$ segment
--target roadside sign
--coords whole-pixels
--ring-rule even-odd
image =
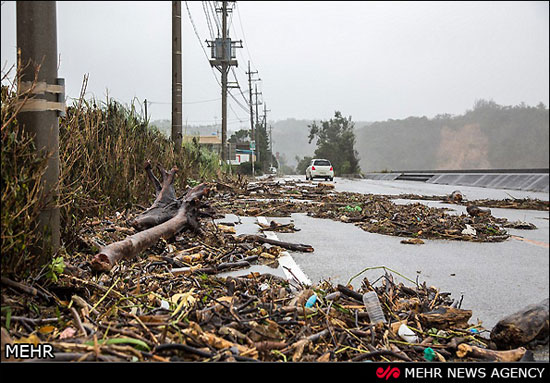
[[[251,150],[255,150],[255,141],[251,141],[250,144],[250,148]]]

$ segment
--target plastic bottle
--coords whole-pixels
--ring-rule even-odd
[[[383,323],[387,323],[378,298],[376,292],[372,291],[364,294],[363,297],[363,302],[365,306],[370,319],[371,323],[377,323],[381,322]]]

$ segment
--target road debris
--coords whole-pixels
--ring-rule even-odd
[[[211,193],[193,199],[197,223],[190,226],[184,225],[169,235],[160,237],[132,253],[132,257],[122,256],[108,260],[109,268],[94,267],[97,256],[110,246],[169,222],[173,217],[151,227],[147,215],[134,209],[123,210],[112,216],[90,218],[78,234],[78,250],[64,256],[64,269],[56,278],[17,280],[2,276],[2,338],[17,343],[50,343],[57,360],[70,361],[353,361],[386,361],[521,360],[528,345],[505,345],[492,341],[498,332],[494,329],[490,340],[481,323],[471,324],[472,311],[461,308],[462,299],[455,299],[433,286],[406,278],[408,285],[396,280],[405,276],[387,270],[373,283],[364,277],[358,289],[325,281],[309,286],[277,275],[278,261],[288,250],[316,254],[311,245],[278,241],[259,234],[236,234],[235,223],[216,223],[214,219],[225,220],[225,215],[287,217],[294,213],[305,213],[315,217],[339,220],[345,215],[346,221],[371,232],[404,237],[403,243],[423,243],[425,238],[492,242],[505,240],[509,236],[503,228],[508,222],[488,214],[477,216],[447,214],[445,209],[433,208],[417,203],[397,205],[387,196],[335,192],[333,188],[269,180],[264,182],[212,185]],[[384,320],[378,323],[369,316],[364,300],[368,293],[377,297]],[[270,225],[260,225],[259,232],[296,230],[292,224],[281,224],[272,220]],[[229,270],[243,270],[239,276],[219,276]],[[253,266],[262,266],[267,272],[246,271]],[[541,331],[532,331],[539,342],[544,340]],[[463,229],[469,227],[477,232],[464,234]]]

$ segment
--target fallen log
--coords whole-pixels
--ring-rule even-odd
[[[458,346],[458,349],[456,353],[458,357],[463,358],[467,356],[469,357],[487,360],[502,362],[513,362],[521,360],[527,350],[522,347],[513,350],[501,351],[491,350],[469,345],[465,343],[463,343]]]
[[[238,237],[248,241],[267,243],[272,245],[279,246],[285,248],[289,250],[304,252],[313,252],[314,250],[311,245],[303,244],[298,244],[292,243],[271,239],[264,237],[256,235],[251,235],[245,234]]]
[[[531,304],[516,312],[503,318],[495,325],[491,331],[490,338],[500,349],[508,349],[526,345],[535,340],[546,340],[548,343],[549,331],[549,299],[547,298],[537,304]]]
[[[102,248],[99,253],[95,256],[91,263],[92,268],[97,271],[107,271],[111,269],[117,261],[123,258],[130,258],[138,254],[142,251],[152,246],[161,238],[168,239],[174,236],[184,228],[189,227],[195,230],[199,230],[199,225],[197,219],[198,201],[210,192],[210,185],[203,183],[189,190],[183,198],[176,215],[163,223],[132,235],[121,241],[114,243]]]
[[[156,226],[167,221],[176,215],[181,205],[182,201],[177,199],[173,184],[175,175],[178,170],[175,166],[170,171],[166,171],[161,165],[156,165],[162,176],[162,184],[155,176],[152,171],[151,161],[147,161],[144,166],[146,172],[148,176],[155,188],[156,197],[151,207],[139,215],[129,224],[138,230],[144,230],[148,228]]]

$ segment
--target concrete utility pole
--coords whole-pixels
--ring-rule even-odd
[[[56,2],[44,1],[18,1],[16,5],[17,43],[18,52],[20,52],[18,90],[20,94],[30,91],[34,94],[32,99],[27,100],[17,118],[19,122],[34,139],[36,150],[50,155],[42,180],[43,194],[46,199],[46,205],[40,213],[37,227],[44,236],[38,249],[31,249],[38,255],[43,263],[48,262],[52,254],[58,250],[60,245],[60,216],[57,201],[60,169],[59,164],[59,123],[58,116],[65,113],[64,94],[64,81],[57,78],[57,44],[56,21]],[[32,89],[36,71],[38,71],[37,82]]]
[[[181,5],[181,1],[172,1],[172,123],[171,138],[177,152],[180,151],[182,144],[182,58]]]
[[[208,46],[212,48],[212,60],[210,60],[210,64],[218,69],[221,74],[222,98],[222,161],[226,162],[228,160],[227,141],[227,100],[228,78],[228,71],[231,66],[238,66],[237,60],[235,60],[234,48],[242,48],[242,41],[238,41],[232,42],[228,35],[228,30],[227,21],[228,13],[232,12],[232,8],[228,8],[228,1],[222,1],[222,7],[216,9],[216,12],[221,12],[222,20],[222,37],[212,41],[208,41]],[[235,45],[240,43],[240,46]]]
[[[270,167],[274,166],[273,165],[272,160],[273,155],[272,152],[272,140],[271,131],[271,127],[270,125],[269,136],[269,142],[270,162]],[[267,112],[272,110],[268,110],[266,106],[266,105],[265,101],[263,105],[264,105],[263,124],[264,128],[267,134]]]
[[[269,128],[269,132],[270,150],[270,168],[274,167],[273,166],[273,149],[272,142],[273,144],[272,137],[272,127],[270,124]]]
[[[223,51],[223,59],[221,65],[222,98],[222,160],[223,162],[227,161],[227,149],[226,145],[227,141],[227,81],[229,66],[227,62],[227,53],[225,48]],[[227,40],[227,2],[223,0],[222,5],[222,39],[224,48]]]
[[[256,79],[252,79],[252,75],[259,73],[256,71],[252,72],[250,69],[250,61],[248,61],[248,72],[245,73],[248,75],[249,91],[249,95],[250,117],[250,121],[251,131],[250,140],[255,142],[254,118],[252,97],[253,95],[252,88],[252,81],[257,81]],[[252,171],[252,175],[255,176],[254,162],[255,164],[255,150],[253,150],[251,155]]]
[[[258,105],[262,105],[261,101],[259,104],[258,100],[258,96],[260,94],[261,96],[262,92],[257,92],[257,85],[255,85],[255,93],[254,91],[255,99],[256,119],[256,136],[254,139],[257,143],[258,141],[258,129],[260,125],[259,124],[259,118]],[[258,161],[260,161],[260,152],[258,148],[256,148],[257,156]]]

